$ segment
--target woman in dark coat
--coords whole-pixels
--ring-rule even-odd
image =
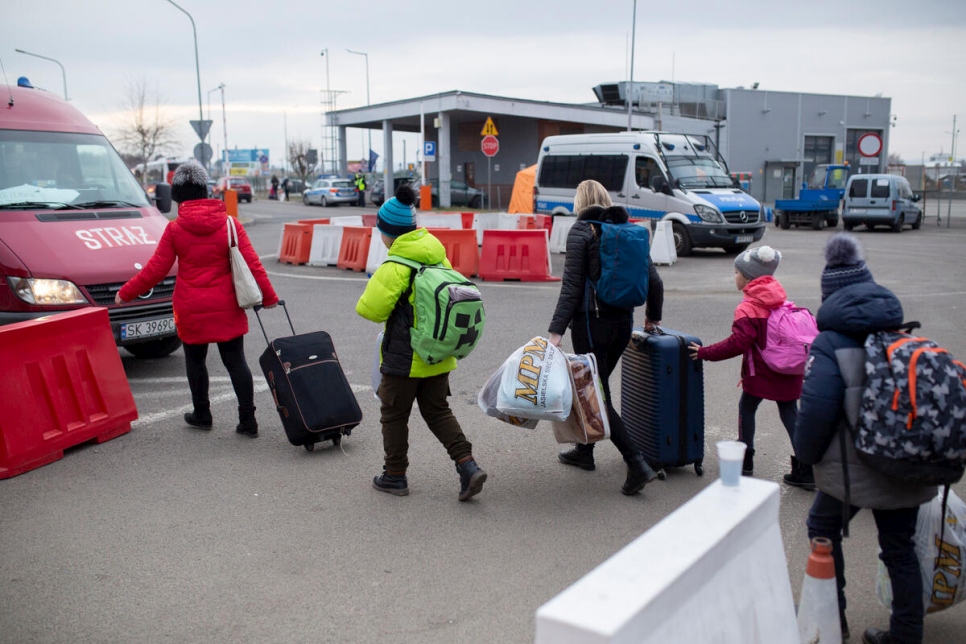
[[[601,274],[599,250],[600,226],[588,220],[622,223],[629,221],[625,208],[612,206],[609,193],[598,181],[588,180],[578,185],[573,208],[579,215],[567,237],[565,265],[560,294],[549,328],[549,341],[557,347],[569,325],[574,352],[578,354],[594,353],[605,397],[612,442],[621,454],[628,466],[627,478],[621,490],[625,495],[635,495],[657,476],[645,459],[643,454],[629,439],[620,416],[613,406],[609,383],[609,378],[631,337],[634,310],[610,306],[597,299],[592,289],[587,293],[587,281],[595,282]],[[660,322],[663,303],[663,283],[654,265],[648,262],[649,276],[645,323],[645,330],[651,330]],[[593,455],[594,445],[577,444],[574,448],[557,455],[560,462],[589,471],[595,469]]]

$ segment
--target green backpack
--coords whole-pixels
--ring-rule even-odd
[[[398,256],[389,256],[387,260],[408,266],[412,269],[409,286],[401,297],[408,298],[410,292],[414,292],[416,325],[411,330],[411,347],[426,364],[436,364],[451,356],[461,359],[470,354],[482,336],[485,320],[485,314],[481,294],[477,286],[462,276],[459,272],[440,263],[429,265]]]

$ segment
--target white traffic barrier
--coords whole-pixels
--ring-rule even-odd
[[[779,523],[779,485],[744,476],[738,487],[730,488],[717,481],[536,611],[536,644],[666,644],[670,642],[700,642],[704,644],[799,644],[798,628]]]
[[[650,260],[657,265],[672,265],[677,259],[677,255],[673,235],[672,223],[669,221],[659,221],[656,225],[651,243],[650,256]]]
[[[570,230],[576,220],[576,216],[554,216],[552,228],[550,236],[550,252],[562,253],[566,251],[566,241]]]
[[[475,213],[473,221],[473,227],[477,232],[477,236],[478,246],[482,246],[483,240],[483,230],[489,229],[506,230],[513,230],[518,228],[519,218],[519,214],[497,213]]]
[[[315,224],[313,228],[312,242],[310,248],[308,266],[337,266],[343,233],[343,225],[337,225]]]
[[[362,227],[364,226],[362,215],[349,215],[347,216],[330,217],[330,225],[335,226]]]
[[[388,249],[382,241],[381,235],[374,234],[369,244],[366,266],[366,270],[367,276],[371,277],[376,270],[388,257]]]
[[[417,225],[421,227],[432,228],[462,229],[462,215],[459,213],[427,213],[421,212],[416,215],[417,221]]]

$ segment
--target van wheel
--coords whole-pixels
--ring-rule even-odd
[[[918,230],[920,229],[923,222],[923,214],[920,210],[919,216],[918,214],[916,221],[912,224],[912,229],[914,230]]]
[[[674,241],[676,254],[681,257],[690,255],[693,248],[689,233],[683,224],[675,222],[672,225],[672,233]]]
[[[140,359],[151,359],[164,357],[172,353],[182,345],[181,341],[177,336],[166,338],[129,345],[123,347],[131,354]]]
[[[781,229],[788,230],[791,226],[790,217],[787,212],[782,211],[779,215],[778,219],[778,223]]]
[[[900,213],[897,217],[896,221],[891,225],[891,231],[895,233],[901,233],[903,229],[903,221],[904,215]]]

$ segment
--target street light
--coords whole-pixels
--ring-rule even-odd
[[[326,91],[324,104],[326,114],[323,118],[322,140],[320,150],[326,150],[325,146],[326,142],[325,120],[329,110],[329,106],[331,99],[331,95],[329,87],[329,81],[330,77],[329,70],[329,61],[328,48],[322,49],[321,56],[325,57],[326,71]],[[331,147],[327,149],[326,156],[330,162],[332,161],[333,151]],[[325,169],[325,158],[321,165],[322,175],[326,174]]]
[[[36,57],[53,62],[60,66],[62,72],[64,89],[64,94],[65,100],[69,100],[67,93],[66,75],[64,67],[60,62],[52,58],[29,52],[19,49],[15,49],[16,52]]]
[[[634,68],[634,60],[636,33],[636,8],[637,0],[634,0],[633,5],[632,31],[631,48],[630,73],[630,77],[626,94],[628,105],[628,124],[627,128],[628,132],[632,131],[633,82]]]
[[[203,115],[200,75],[200,68],[198,54],[197,34],[194,20],[190,14],[172,0],[166,0],[171,4],[188,16],[192,26],[194,37],[194,42],[196,65],[197,84],[199,113],[199,138],[204,142],[204,137],[200,137],[200,129],[203,125],[204,118]]]
[[[223,82],[220,85],[208,91],[207,94],[208,120],[211,121],[210,94],[216,91],[223,90],[225,86]],[[208,137],[207,138],[211,141],[212,130],[209,125]],[[209,160],[208,169],[210,173],[210,161]]]
[[[369,76],[368,55],[367,53],[355,51],[348,49],[346,51],[353,54],[365,56],[366,81],[367,91],[367,106],[370,106],[370,93]],[[367,128],[368,134],[368,149],[366,152],[366,158],[367,168],[369,168],[369,157],[371,153],[371,128]]]

